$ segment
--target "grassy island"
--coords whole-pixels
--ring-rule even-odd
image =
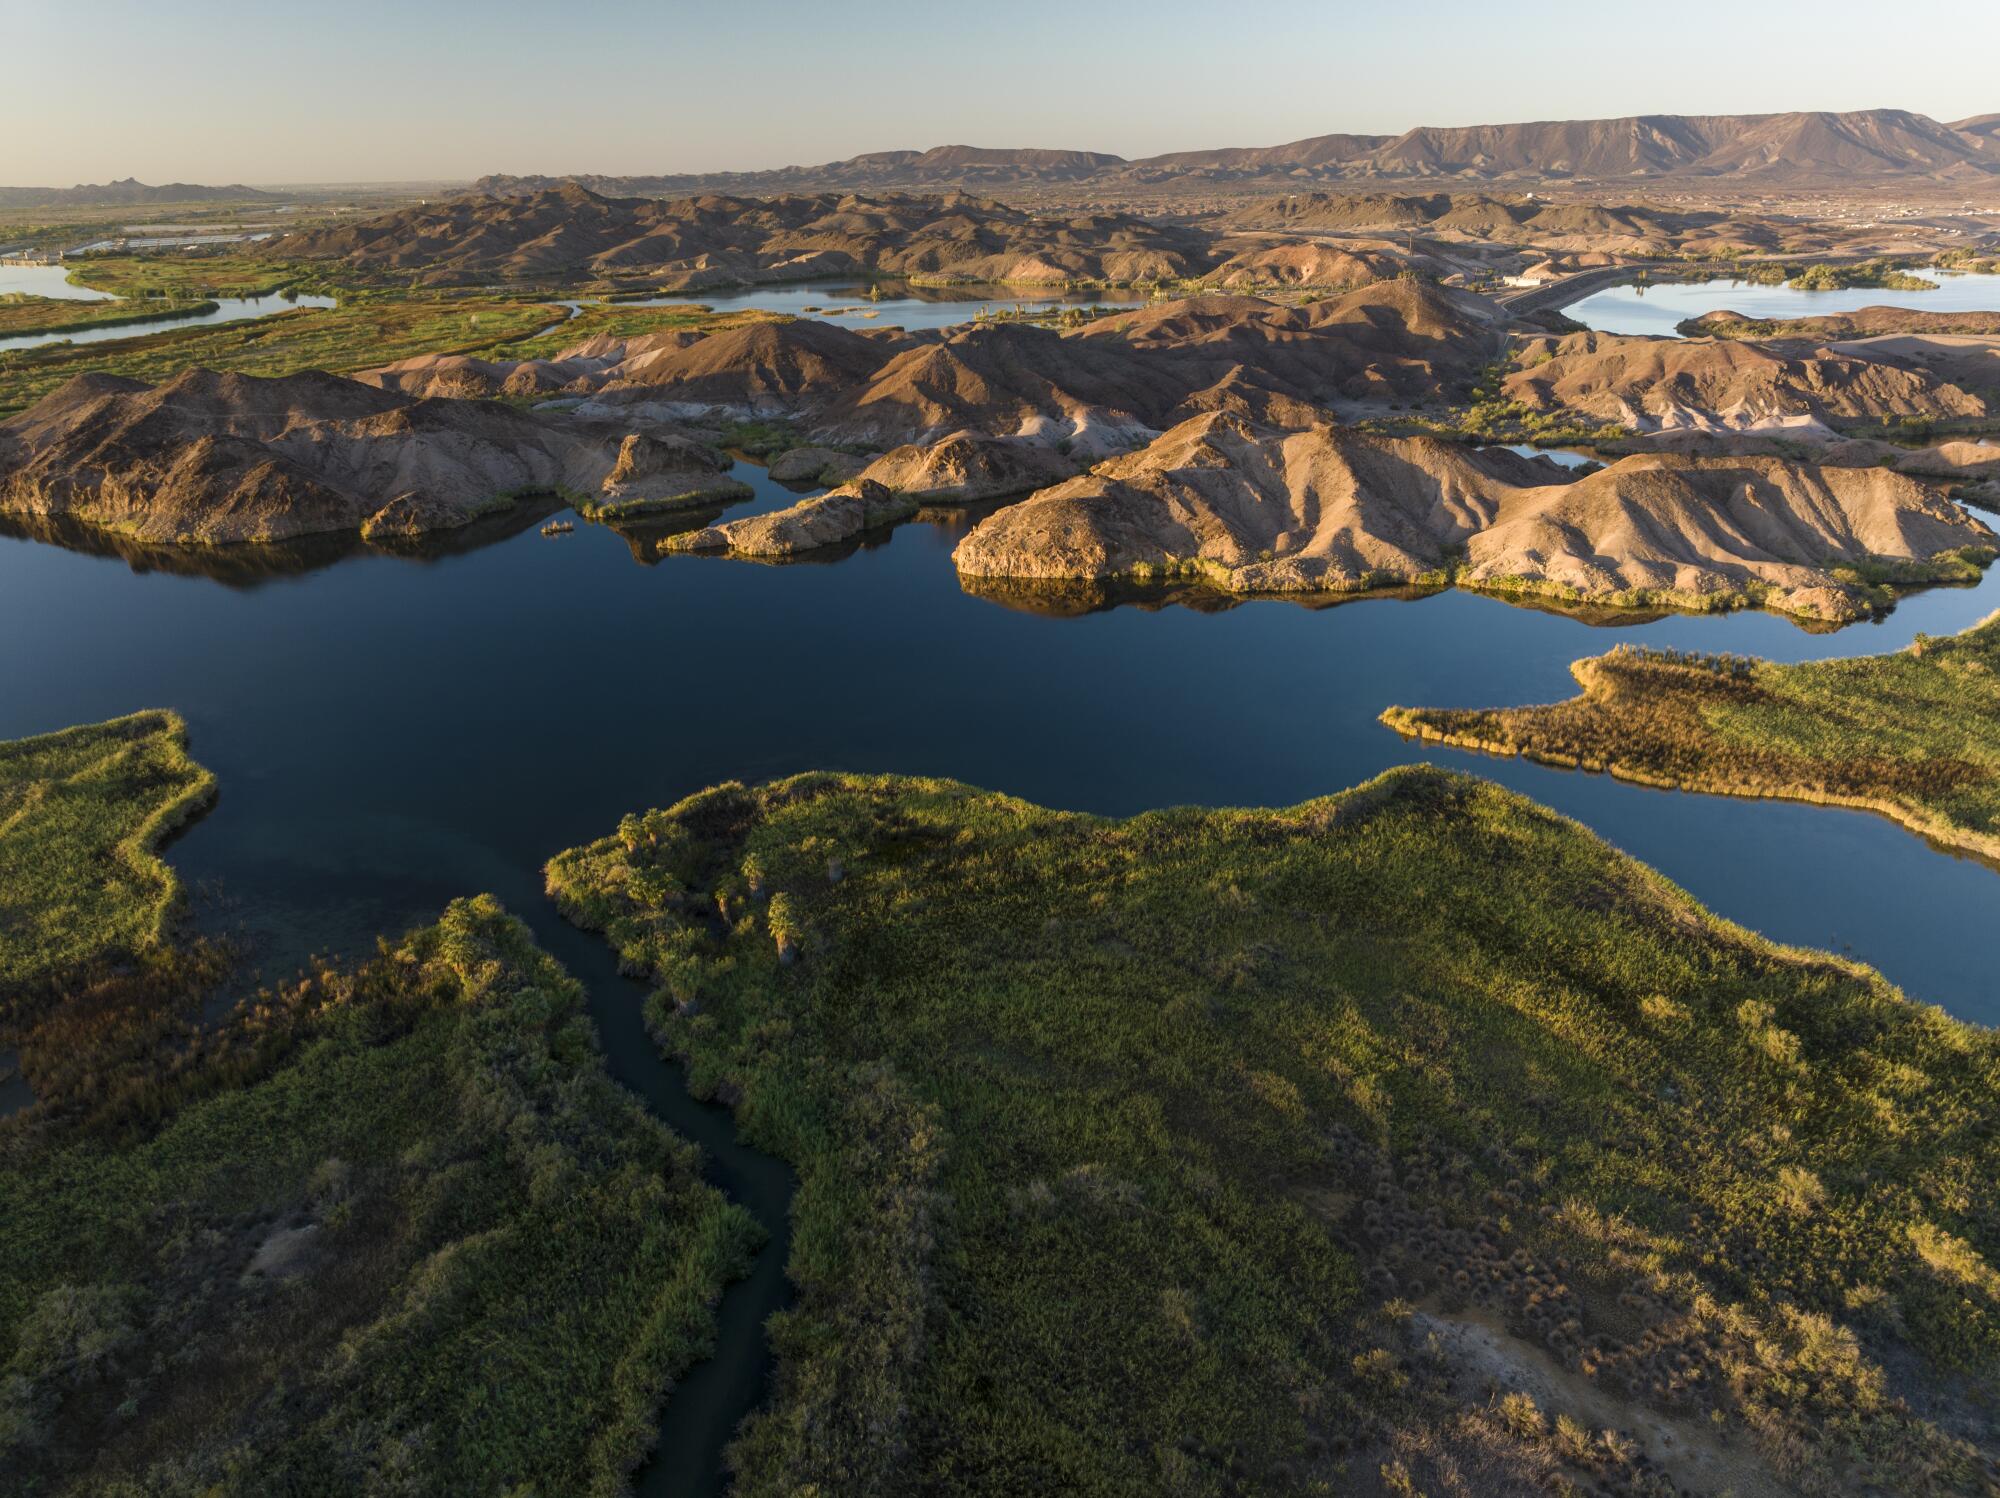
[[[122,300],[94,302],[19,296],[0,298],[0,338],[66,334],[112,327],[174,322],[215,312],[219,305],[211,300],[180,300],[150,299],[136,303]]]
[[[265,259],[250,254],[215,252],[192,254],[153,253],[91,254],[72,259],[67,279],[75,284],[127,298],[160,297],[260,297],[291,287],[320,289],[319,267]]]
[[[1620,648],[1572,667],[1584,691],[1569,701],[1546,706],[1475,710],[1390,708],[1382,719],[1399,731],[1429,740],[1599,771],[1644,783],[1715,793],[1803,800],[1873,809],[1940,843],[2000,858],[2000,617],[1996,615],[1955,637],[1918,639],[1909,649],[1886,655],[1784,665],[1733,657]]]
[[[155,711],[0,744],[0,912],[0,994],[16,995],[106,957],[130,956],[158,946],[180,893],[176,877],[157,855],[158,844],[210,804],[215,779],[187,756],[184,725],[176,714]]]
[[[744,1268],[756,1226],[701,1180],[696,1156],[605,1077],[576,985],[489,896],[464,901],[351,971],[325,967],[204,1024],[217,965],[199,947],[126,955],[159,922],[162,882],[125,877],[129,854],[208,781],[185,757],[177,720],[151,714],[4,747],[9,769],[0,891],[8,933],[102,929],[98,951],[66,938],[30,944],[44,980],[33,1002],[0,1009],[0,1045],[19,1046],[37,1103],[0,1122],[0,1488],[23,1495],[357,1493],[618,1494],[657,1430],[657,1407],[674,1380],[709,1349],[719,1288]],[[93,888],[89,910],[64,903],[69,885]],[[98,890],[88,868],[121,868]]]
[[[776,1390],[733,1448],[740,1492],[1290,1494],[1803,1491],[1979,1492],[1985,1458],[1947,1428],[1987,1396],[2000,1345],[2000,1221],[1988,1207],[2000,1069],[1994,1037],[1908,1002],[1870,969],[1772,945],[1731,926],[1574,824],[1472,778],[1413,767],[1344,794],[1281,811],[1168,810],[1119,822],[1049,810],[948,782],[820,774],[704,792],[550,863],[553,897],[659,984],[649,1019],[752,1139],[798,1167],[791,1265],[800,1300],[775,1323]]]
[[[1898,268],[1886,260],[1871,260],[1850,266],[1836,266],[1822,263],[1811,266],[1788,279],[1785,284],[1794,289],[1809,291],[1825,291],[1866,288],[1900,291],[1925,291],[1937,289],[1936,283],[1923,277]]]

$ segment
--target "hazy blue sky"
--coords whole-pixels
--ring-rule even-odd
[[[308,6],[289,0],[100,0],[80,10],[51,0],[0,0],[8,85],[0,93],[0,184],[64,185],[132,174],[148,180],[291,182],[465,177],[490,172],[750,169],[939,143],[1081,147],[1133,155],[1225,144],[1264,145],[1318,133],[1641,113],[1904,107],[1947,119],[2000,110],[2000,8],[1943,0],[1887,11],[1875,0],[1770,0],[1649,18],[1636,6],[1551,0],[1411,6],[1205,0],[1029,0],[976,8],[897,0],[817,4],[780,0],[638,3],[634,0],[356,0]]]

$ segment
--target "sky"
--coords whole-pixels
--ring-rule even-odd
[[[1549,0],[1408,5],[1170,0],[1018,0],[999,8],[894,0],[652,0],[344,0],[338,7],[287,0],[99,0],[84,8],[42,0],[0,0],[0,50],[8,83],[0,93],[0,184],[58,186],[133,176],[149,181],[280,183],[453,180],[490,172],[623,174],[756,169],[948,143],[1093,149],[1129,156],[1226,145],[1265,145],[1335,131],[1393,134],[1409,127],[1627,115],[1901,107],[1947,120],[2000,111],[2000,76],[1991,65],[2000,19],[1991,1],[1931,0],[1885,25],[1879,0],[1758,0],[1719,12]]]

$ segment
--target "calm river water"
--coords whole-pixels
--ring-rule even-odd
[[[1950,633],[2000,607],[2000,583],[1912,595],[1884,622],[1816,636],[1770,614],[1669,618],[1609,629],[1456,591],[1420,600],[1363,599],[1320,610],[1271,600],[1222,609],[1121,607],[1070,618],[1027,613],[963,592],[948,559],[964,519],[909,525],[836,562],[775,567],[681,555],[643,566],[618,534],[590,525],[551,540],[534,529],[431,561],[362,552],[311,571],[258,573],[252,554],[227,555],[229,580],[156,571],[27,539],[0,537],[0,737],[28,734],[159,704],[187,715],[195,754],[221,776],[221,802],[173,852],[189,880],[211,888],[205,919],[248,929],[271,961],[365,947],[463,893],[491,889],[525,915],[542,905],[539,866],[555,851],[606,832],[626,810],[667,804],[708,783],[830,768],[948,775],[1060,807],[1119,814],[1171,803],[1283,804],[1339,789],[1420,756],[1496,778],[1582,820],[1731,918],[1778,939],[1848,950],[1879,965],[1914,996],[1983,1022],[2000,1021],[2000,997],[1986,945],[2000,883],[1986,865],[1942,854],[1881,818],[1826,808],[1671,794],[1507,760],[1410,746],[1375,721],[1384,705],[1532,703],[1570,694],[1569,662],[1622,640],[1798,659],[1898,649],[1918,631]],[[748,465],[769,504],[787,497]]]
[[[1830,315],[1885,305],[1929,312],[2000,311],[2000,274],[1948,274],[1923,269],[1916,272],[1937,284],[1933,291],[1899,292],[1876,289],[1808,291],[1728,279],[1694,282],[1615,286],[1589,296],[1563,309],[1568,316],[1597,331],[1624,334],[1675,335],[1678,323],[1716,310],[1732,310],[1758,319],[1783,319]]]
[[[621,978],[607,946],[558,920],[542,893],[540,866],[552,853],[610,830],[625,811],[669,803],[707,784],[825,767],[952,776],[1054,805],[1117,815],[1171,803],[1283,804],[1340,789],[1417,756],[1484,773],[1579,818],[1736,920],[1782,940],[1839,948],[1877,963],[1916,997],[1985,1023],[2000,1019],[1989,942],[2000,876],[1860,812],[1672,794],[1510,761],[1410,747],[1374,720],[1388,703],[1526,703],[1569,694],[1568,662],[1623,640],[1797,659],[1900,648],[1918,631],[1955,632],[2000,605],[2000,568],[1980,588],[1915,595],[1884,623],[1813,636],[1771,615],[1664,619],[1608,629],[1459,592],[1316,609],[1275,601],[1218,609],[1128,606],[1062,618],[1005,607],[962,591],[947,557],[967,521],[914,522],[833,562],[775,567],[680,555],[645,566],[619,535],[592,525],[544,539],[532,509],[448,555],[419,561],[332,543],[285,556],[222,552],[192,576],[171,555],[91,555],[0,531],[0,738],[24,735],[163,704],[186,714],[194,753],[221,777],[219,804],[171,849],[204,927],[238,934],[271,972],[311,954],[364,951],[463,893],[494,891],[587,986],[610,1072],[706,1154],[709,1178],[759,1218],[771,1240],[719,1305],[717,1351],[677,1385],[638,1491],[661,1498],[721,1492],[724,1445],[767,1387],[766,1317],[787,1303],[789,1169],[737,1140],[727,1111],[695,1100],[643,1031],[640,984]],[[746,464],[763,508],[793,497]]]
[[[1021,309],[1037,313],[1052,313],[1071,306],[1142,306],[1150,299],[1145,291],[1103,290],[1070,293],[1048,291],[1025,285],[919,287],[900,281],[881,281],[879,298],[870,298],[870,284],[827,281],[716,291],[699,291],[618,302],[625,307],[699,303],[719,312],[754,309],[844,322],[858,329],[898,326],[911,330],[953,326],[971,321],[983,308],[995,314]],[[581,300],[563,304],[580,308]]]

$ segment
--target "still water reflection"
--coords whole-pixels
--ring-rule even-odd
[[[220,805],[175,848],[174,861],[209,892],[204,920],[250,931],[271,961],[362,947],[468,891],[493,890],[517,910],[539,904],[541,862],[639,807],[666,804],[706,784],[824,767],[950,775],[1057,806],[1117,814],[1178,802],[1282,804],[1343,788],[1395,764],[1426,757],[1489,775],[1581,819],[1730,917],[1781,940],[1853,950],[1923,998],[1984,1022],[2000,1017],[1984,941],[2000,886],[1987,866],[1941,854],[1885,820],[1842,810],[1663,793],[1531,765],[1407,745],[1375,721],[1388,703],[1513,704],[1569,695],[1569,662],[1620,640],[1799,659],[1887,650],[1968,625],[2000,604],[2000,582],[1912,596],[1884,622],[1816,636],[1770,614],[1621,620],[1616,631],[1464,593],[1313,608],[1276,600],[1230,607],[1208,594],[1055,599],[967,594],[947,559],[966,517],[939,514],[867,543],[833,565],[775,567],[677,555],[640,567],[630,540],[590,524],[551,540],[536,533],[545,510],[520,512],[446,551],[401,555],[356,548],[256,570],[248,553],[218,553],[222,576],[179,575],[150,556],[93,555],[17,534],[0,539],[0,735],[16,736],[162,704],[186,713],[196,754],[221,776]]]

